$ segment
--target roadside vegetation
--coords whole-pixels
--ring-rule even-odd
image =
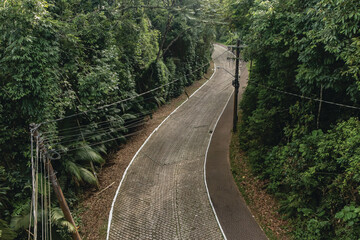
[[[240,135],[239,131],[232,135],[230,150],[230,159],[231,171],[237,186],[240,191],[242,196],[251,212],[267,236],[271,240],[275,240],[279,239],[284,240],[291,239],[291,227],[288,221],[284,220],[281,214],[278,213],[279,204],[274,196],[266,191],[267,181],[259,178],[256,174],[253,173],[251,166],[245,153],[240,147],[239,139]],[[241,114],[240,117],[238,125],[241,123]]]
[[[360,122],[358,118],[360,113],[360,2],[353,0],[318,0],[308,1],[292,0],[288,1],[276,0],[263,1],[255,0],[226,0],[226,17],[234,31],[247,47],[243,51],[244,57],[251,65],[249,82],[241,103],[242,117],[238,141],[242,150],[246,152],[248,161],[254,174],[265,182],[264,188],[276,198],[280,206],[280,213],[286,217],[293,229],[292,239],[312,239],[321,240],[336,239],[351,240],[360,238]]]
[[[217,5],[211,1],[189,0],[182,1],[128,0],[72,0],[68,1],[54,0],[0,0],[0,153],[2,157],[0,164],[0,239],[26,239],[28,234],[31,193],[31,175],[29,123],[43,123],[39,128],[49,147],[61,152],[61,159],[53,163],[58,178],[71,209],[77,205],[78,197],[87,186],[98,185],[97,174],[105,162],[106,154],[125,142],[127,135],[135,133],[145,117],[149,115],[161,105],[182,93],[184,88],[200,78],[209,67],[215,34],[212,22],[215,13],[210,10]],[[53,195],[52,199],[52,229],[54,238],[69,239],[68,232],[74,230],[64,218]]]

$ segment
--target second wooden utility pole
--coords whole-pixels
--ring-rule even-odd
[[[46,162],[46,166],[49,173],[50,180],[52,184],[54,192],[57,198],[60,205],[60,207],[63,213],[66,220],[72,224],[74,228],[74,232],[71,233],[74,240],[81,240],[81,238],[73,218],[64,196],[59,184],[53,168],[49,158],[47,158]]]
[[[39,138],[40,138],[40,141],[36,143],[39,144],[38,148],[44,155],[43,161],[45,161],[46,169],[46,171],[48,171],[50,181],[53,187],[53,189],[59,203],[61,209],[63,213],[66,220],[72,224],[74,228],[74,232],[71,233],[74,240],[81,240],[81,237],[79,233],[74,220],[72,216],[69,208],[60,186],[54,170],[50,160],[50,156],[47,148],[44,144],[42,138],[41,140],[41,135],[37,128],[39,127],[35,124],[31,124],[30,126],[31,130],[33,133],[32,137]],[[34,240],[37,240],[37,228],[38,227],[34,226],[34,236],[35,234]],[[34,213],[34,217],[36,220],[37,216],[37,214],[35,211]]]
[[[239,70],[240,52],[240,40],[237,40],[236,53],[236,63],[235,76],[235,80],[233,81],[233,85],[235,89],[234,96],[234,104],[233,121],[233,132],[236,132],[237,128],[238,114],[238,94],[240,85],[239,82]]]

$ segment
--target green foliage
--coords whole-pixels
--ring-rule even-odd
[[[53,239],[71,239],[68,234],[76,231],[74,227],[70,222],[66,221],[63,213],[61,209],[57,207],[52,207],[50,212],[51,220],[51,227],[52,235]],[[16,236],[14,231],[18,231],[22,229],[27,229],[29,226],[29,218],[30,220],[28,205],[29,207],[29,202],[24,208],[21,213],[14,215],[11,220],[11,229]],[[41,215],[41,209],[38,213],[38,219],[41,225],[42,220]],[[27,238],[27,234],[22,234],[17,236],[17,238]]]
[[[350,228],[360,223],[355,205],[350,208],[345,207],[349,204],[354,203],[358,204],[360,199],[359,188],[360,184],[359,171],[359,133],[360,122],[355,117],[347,121],[339,123],[334,129],[324,133],[320,130],[314,131],[310,134],[297,139],[284,146],[274,148],[265,161],[264,168],[270,182],[267,188],[279,197],[282,203],[282,210],[287,216],[299,219],[301,228],[308,229],[300,235],[308,239],[320,239],[337,238],[346,229],[351,231],[352,236],[360,236],[357,228]],[[316,231],[308,226],[317,226]],[[340,219],[344,222],[340,223],[335,219]]]
[[[355,207],[352,203],[351,205],[345,206],[342,210],[337,213],[336,212],[335,218],[340,220],[340,223],[337,231],[336,234],[339,238],[340,239],[344,239],[348,240],[357,238],[360,234],[360,229],[359,225],[360,219],[360,207]]]
[[[6,229],[11,220],[19,226],[16,230],[20,239],[26,237],[23,230],[27,223],[20,224],[30,210],[25,208],[30,198],[31,186],[29,124],[50,121],[39,128],[47,145],[61,154],[61,160],[52,162],[60,183],[71,207],[76,204],[76,196],[85,186],[98,185],[96,174],[105,162],[104,155],[126,141],[126,134],[135,133],[144,115],[148,114],[168,100],[181,94],[184,88],[200,77],[207,68],[211,56],[214,34],[213,25],[208,19],[215,14],[212,8],[218,2],[211,0],[181,1],[123,0],[88,1],[76,0],[63,1],[47,0],[2,0],[0,4],[0,150],[3,159],[0,164],[0,218],[4,220]],[[158,87],[158,90],[137,98],[135,96]],[[61,230],[60,238],[64,238],[66,231]],[[121,101],[129,98],[135,98],[133,101]],[[65,223],[59,229],[68,229]],[[147,4],[159,8],[146,8]],[[52,121],[62,117],[62,121]]]
[[[70,222],[66,221],[63,213],[61,209],[59,208],[52,208],[51,215],[52,223],[59,228],[63,228],[64,229],[68,232],[70,233],[75,231],[75,228]]]
[[[352,109],[305,99],[301,99],[293,94],[359,107],[359,58],[360,54],[359,41],[359,1],[327,0],[302,1],[296,0],[286,1],[230,0],[226,2],[226,15],[231,27],[247,46],[243,53],[244,57],[254,62],[250,75],[249,83],[241,103],[243,114],[240,139],[241,147],[248,152],[249,159],[255,172],[268,181],[268,190],[277,196],[281,204],[281,211],[293,221],[296,228],[294,233],[295,239],[356,239],[360,237],[358,227],[360,223],[356,210],[360,207],[359,188],[359,120],[359,111]]]
[[[4,213],[4,212],[6,208],[9,204],[9,199],[7,196],[7,191],[11,190],[10,189],[9,187],[4,185],[6,178],[5,170],[3,166],[0,166],[0,218],[2,218],[4,217],[2,213]]]
[[[14,229],[11,229],[5,221],[0,219],[0,237],[1,239],[12,240],[16,238],[16,233],[12,230]]]

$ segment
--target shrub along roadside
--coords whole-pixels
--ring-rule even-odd
[[[114,196],[116,192],[119,181],[119,177],[121,177],[136,152],[155,128],[176,108],[187,99],[186,93],[184,93],[177,98],[173,99],[156,110],[152,116],[141,129],[142,130],[141,134],[133,137],[115,153],[110,155],[106,165],[102,169],[99,175],[99,189],[97,190],[93,187],[84,192],[84,193],[75,209],[75,212],[82,220],[80,227],[80,231],[82,236],[90,240],[105,239],[107,231],[108,216]],[[214,64],[211,63],[207,73],[201,80],[195,81],[192,85],[184,88],[188,95],[190,95],[194,92],[212,76]],[[116,171],[116,175],[112,174]]]
[[[8,232],[13,232],[9,236],[17,235],[18,239],[27,238],[25,228],[29,210],[31,189],[29,124],[33,122],[39,123],[75,114],[80,116],[65,119],[56,123],[43,124],[40,130],[47,133],[48,143],[55,149],[62,151],[63,159],[53,162],[59,180],[71,208],[76,203],[78,195],[86,185],[97,184],[95,173],[101,169],[105,154],[118,145],[126,141],[125,135],[134,131],[129,125],[136,126],[144,115],[148,114],[169,99],[178,96],[185,86],[189,85],[205,72],[211,56],[213,33],[212,27],[200,21],[193,21],[187,16],[194,15],[200,20],[203,15],[197,11],[202,7],[199,1],[173,1],[170,7],[168,1],[139,1],[117,0],[94,1],[72,0],[68,1],[42,0],[8,0],[0,2],[0,77],[1,81],[0,96],[0,152],[3,158],[0,164],[0,219],[4,220],[0,226]],[[98,110],[98,107],[123,100],[177,79],[181,79],[175,83],[162,87],[158,91],[138,99]],[[61,238],[66,238],[66,229],[60,224],[53,229],[61,230]],[[145,3],[160,6],[156,9],[147,9],[143,7]],[[55,211],[52,218],[62,219]],[[78,114],[86,110],[88,114]],[[12,229],[8,228],[12,221]]]
[[[353,0],[314,0],[308,1],[294,0],[286,1],[226,0],[227,15],[231,25],[239,34],[247,47],[244,51],[244,56],[255,63],[252,68],[250,77],[241,105],[243,116],[240,129],[240,146],[246,152],[253,171],[261,178],[268,181],[267,189],[277,197],[280,202],[282,213],[293,221],[295,239],[360,239],[358,210],[360,206],[359,171],[359,150],[360,140],[357,136],[360,112],[359,64],[360,2]]]
[[[291,218],[297,226],[295,233],[296,239],[358,239],[360,235],[360,229],[359,225],[360,209],[357,204],[359,202],[360,170],[359,158],[360,154],[360,123],[358,119],[352,118],[338,124],[332,129],[325,132],[321,130],[315,130],[310,133],[283,146],[274,147],[267,156],[263,165],[264,169],[262,177],[269,178],[268,191],[276,195],[281,202],[281,212]]]
[[[258,178],[253,172],[248,158],[243,150],[241,150],[239,142],[239,132],[236,133],[232,135],[230,150],[230,161],[232,174],[241,194],[258,223],[262,228],[267,236],[270,240],[283,239],[281,240],[291,239],[290,234],[291,230],[289,222],[284,220],[282,215],[278,213],[279,208],[279,204],[274,197],[266,191],[267,182]],[[240,115],[239,120],[238,127],[240,127],[241,117]]]

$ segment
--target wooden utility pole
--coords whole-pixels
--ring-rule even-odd
[[[75,232],[72,232],[72,238],[75,240],[81,240],[81,238],[68,206],[60,186],[49,158],[47,155],[46,160],[46,167],[49,172],[50,181],[51,181],[54,191],[59,203],[65,218],[65,219],[73,225],[75,229]]]
[[[234,104],[233,121],[233,132],[236,132],[237,128],[238,114],[238,94],[240,85],[239,82],[239,70],[240,52],[240,40],[237,40],[236,51],[236,64],[235,75],[235,79],[233,83],[234,89],[235,87],[234,100]]]
[[[36,144],[39,144],[39,150],[43,152],[45,156],[46,157],[42,160],[45,161],[47,171],[56,196],[61,208],[64,215],[65,219],[69,222],[74,226],[75,232],[72,232],[72,238],[75,240],[81,240],[81,238],[77,228],[74,220],[72,216],[69,208],[60,186],[57,179],[56,174],[52,166],[49,153],[46,147],[41,139],[41,136],[35,124],[31,124],[30,126],[33,130],[32,131],[34,132],[33,136],[36,137],[34,138],[39,137],[40,141]],[[34,231],[37,231],[35,225],[34,227]],[[35,213],[34,212],[34,217],[36,217]],[[35,235],[36,236],[36,232]]]

